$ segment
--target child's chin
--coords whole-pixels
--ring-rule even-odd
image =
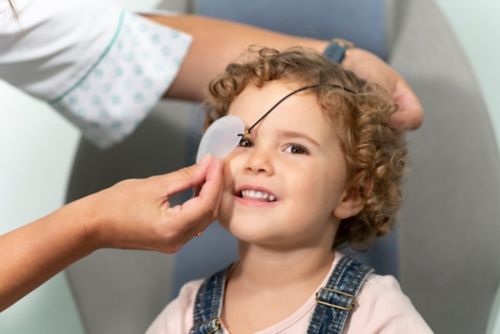
[[[244,242],[256,244],[260,244],[266,241],[269,237],[267,233],[254,228],[254,226],[245,226],[233,224],[230,224],[225,227],[227,231],[241,242]]]

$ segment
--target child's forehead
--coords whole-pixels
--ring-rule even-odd
[[[292,93],[297,90],[296,86],[284,85],[280,83],[276,83],[260,87],[254,86],[243,92],[234,101],[231,105],[228,114],[240,117],[244,122],[246,129],[256,134],[261,132],[261,127],[267,134],[269,130],[276,134],[299,132],[305,133],[312,137],[316,137],[319,141],[331,137],[338,137],[338,127],[334,125],[331,118],[321,107],[317,99],[316,93],[310,90],[305,90],[295,94]],[[285,98],[283,101],[276,106],[277,102]],[[294,95],[287,97],[291,93]],[[276,109],[272,109],[275,105]]]
[[[229,114],[234,114],[244,118],[260,117],[287,95],[304,86],[304,84],[293,83],[275,80],[275,81],[266,82],[261,88],[253,84],[248,84],[236,98],[234,99],[229,107]],[[277,106],[270,114],[276,114],[283,110],[300,110],[306,108],[311,112],[321,110],[321,107],[314,92],[310,90],[305,90],[294,94],[288,97]],[[290,115],[282,115],[287,117]]]
[[[283,122],[297,121],[304,126],[314,121],[318,121],[337,126],[339,122],[338,116],[340,116],[338,108],[344,108],[343,103],[339,103],[338,96],[333,99],[331,94],[329,98],[329,107],[327,111],[324,104],[320,102],[320,96],[314,88],[322,85],[309,85],[302,83],[279,80],[266,82],[261,88],[254,84],[248,84],[245,88],[231,103],[228,110],[228,114],[239,116],[249,126],[261,118],[279,118]]]

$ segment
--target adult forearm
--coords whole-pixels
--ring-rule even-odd
[[[298,45],[313,48],[321,52],[326,46],[326,42],[318,40],[296,37],[269,31],[255,27],[238,23],[198,16],[188,15],[180,15],[176,16],[147,16],[157,22],[188,33],[194,38],[188,54],[182,65],[178,76],[167,93],[168,97],[200,101],[206,98],[208,83],[216,74],[221,73],[227,64],[234,61],[246,51],[250,45],[257,45],[281,49]]]
[[[86,242],[86,233],[82,221],[86,217],[80,213],[80,202],[75,202],[52,213],[32,223],[0,236],[0,311],[5,309],[72,263],[94,251],[92,245]]]
[[[278,49],[283,49],[294,46],[300,46],[315,49],[319,52],[323,52],[329,42],[319,40],[297,37],[269,31],[251,26],[232,22],[198,16],[186,15],[177,16],[148,16],[152,20],[188,33],[193,36],[193,43],[176,79],[165,95],[172,98],[200,101],[206,98],[208,83],[214,76],[222,72],[227,64],[238,59],[251,45],[263,46]],[[394,114],[393,121],[394,125],[403,129],[416,129],[422,124],[423,112],[419,99],[401,76],[374,54],[358,48],[348,49],[342,64],[344,68],[352,71],[365,80],[377,83],[387,90],[392,96],[400,110]],[[332,32],[332,38],[336,33]]]
[[[49,215],[0,237],[0,312],[69,265],[98,249],[115,248],[153,250],[168,253],[174,253],[198,233],[204,230],[216,218],[222,187],[222,162],[206,156],[202,162],[171,173],[140,179],[131,179],[122,181],[108,188],[80,199],[65,206]],[[170,199],[174,194],[193,188],[200,188],[198,195],[179,205],[171,207]]]

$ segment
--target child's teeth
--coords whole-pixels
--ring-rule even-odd
[[[251,198],[256,199],[270,201],[275,201],[276,199],[276,197],[275,196],[261,191],[251,190],[243,190],[242,192],[242,196],[247,198]]]

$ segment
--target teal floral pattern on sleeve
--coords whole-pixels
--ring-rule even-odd
[[[155,23],[132,13],[122,12],[115,35],[101,55],[80,80],[66,92],[51,102],[52,107],[59,111],[82,131],[83,136],[101,148],[107,148],[125,138],[148,114],[174,80],[191,42],[191,36],[167,27]]]

